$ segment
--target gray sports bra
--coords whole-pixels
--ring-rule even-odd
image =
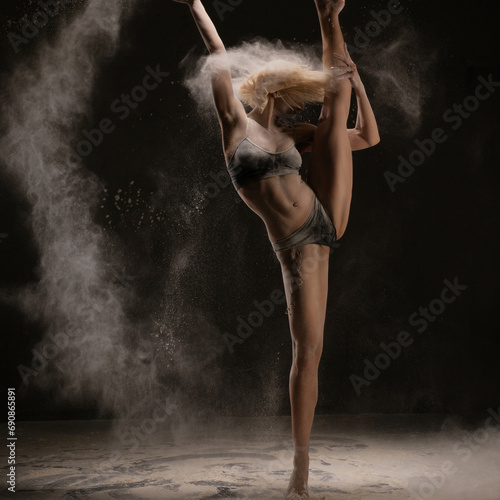
[[[275,153],[265,150],[248,139],[248,118],[247,121],[247,128],[245,137],[237,147],[230,160],[227,167],[233,184],[236,190],[240,189],[246,183],[252,181],[256,181],[275,176],[291,174],[298,174],[302,163],[302,158],[294,144],[284,151]]]

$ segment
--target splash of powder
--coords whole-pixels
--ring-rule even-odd
[[[32,60],[20,62],[2,86],[2,108],[4,135],[0,141],[1,160],[8,175],[31,206],[29,225],[39,252],[38,282],[15,292],[18,305],[34,320],[41,321],[46,327],[45,335],[34,350],[45,357],[45,368],[28,376],[28,382],[48,388],[56,387],[60,397],[66,400],[97,403],[100,410],[122,416],[132,412],[132,405],[156,398],[155,367],[149,353],[144,353],[144,345],[130,346],[132,326],[125,316],[126,305],[131,296],[130,288],[114,278],[125,270],[116,255],[111,255],[103,229],[94,222],[92,215],[103,187],[98,179],[82,165],[71,161],[70,145],[79,124],[89,113],[94,80],[101,62],[112,55],[118,47],[121,25],[129,9],[127,3],[119,0],[92,0],[71,22],[63,27],[53,43],[40,45]],[[57,346],[57,352],[49,351],[48,344]]]
[[[205,56],[197,59],[192,52],[188,54],[180,64],[186,72],[185,84],[193,97],[205,112],[212,104],[212,98],[210,82],[212,70],[221,64],[227,64],[231,71],[233,86],[236,95],[239,96],[239,87],[252,73],[265,67],[274,61],[285,61],[291,64],[299,64],[310,70],[322,71],[322,60],[317,56],[315,48],[311,46],[303,46],[296,44],[288,47],[281,41],[272,42],[258,38],[228,49],[226,54],[222,56]]]
[[[436,57],[428,51],[422,52],[423,45],[419,35],[410,25],[394,27],[392,41],[374,41],[359,54],[353,56],[361,74],[366,80],[366,86],[383,132],[410,137],[416,133],[422,122],[423,111],[428,95],[428,81]],[[210,80],[213,69],[222,62],[230,68],[234,92],[240,99],[239,88],[250,74],[267,66],[273,61],[279,60],[302,65],[311,70],[322,70],[322,64],[319,47],[315,45],[269,41],[258,38],[229,48],[224,56],[204,56],[198,59],[191,51],[180,64],[186,73],[184,83],[204,114],[211,111],[213,107]]]

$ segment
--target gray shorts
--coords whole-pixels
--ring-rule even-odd
[[[315,197],[312,209],[308,218],[302,226],[287,237],[278,241],[273,243],[274,252],[282,251],[310,244],[317,244],[332,247],[336,240],[336,230],[334,225],[320,201]]]

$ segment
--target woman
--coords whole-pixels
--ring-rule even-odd
[[[309,441],[317,398],[317,377],[322,348],[328,286],[328,264],[330,248],[344,233],[348,220],[352,191],[352,151],[368,148],[380,142],[376,121],[357,69],[347,51],[339,24],[339,14],[344,6],[344,0],[315,0],[322,32],[324,72],[310,71],[295,64],[276,61],[263,70],[251,75],[240,89],[241,97],[254,108],[247,116],[244,106],[234,94],[230,71],[228,65],[218,64],[212,72],[212,92],[222,132],[224,154],[233,183],[242,199],[264,222],[282,268],[292,340],[293,360],[290,376],[290,393],[294,450],[294,467],[287,493],[288,497],[308,498]],[[188,5],[209,52],[224,56],[225,48],[200,0],[174,0]],[[299,123],[292,126],[283,124],[308,103],[324,101],[317,127],[308,123]],[[356,128],[348,130],[347,125],[352,88],[357,96],[358,110]],[[311,151],[307,183],[302,180],[298,172],[301,165],[301,154]]]

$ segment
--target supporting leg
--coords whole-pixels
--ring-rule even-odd
[[[288,498],[296,498],[296,494],[303,498],[308,498],[309,450],[309,442],[318,394],[318,367],[321,358],[328,286],[328,272],[329,248],[317,245],[308,245],[285,252],[280,252],[278,256],[282,267],[289,314],[289,318],[292,341],[292,364],[289,382],[294,450],[294,467],[287,493]]]

